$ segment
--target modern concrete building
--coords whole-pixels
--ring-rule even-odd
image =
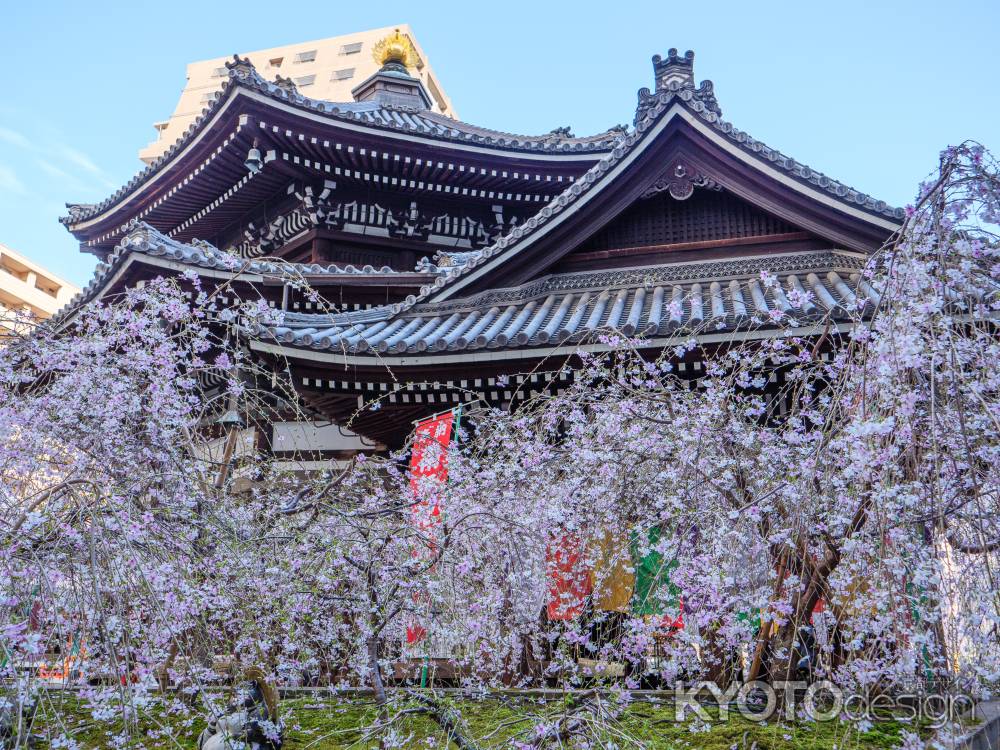
[[[24,311],[39,319],[48,318],[65,305],[79,292],[78,288],[4,245],[0,244],[0,330],[10,321],[9,311]]]
[[[431,110],[453,118],[457,116],[447,95],[408,25],[402,24],[360,32],[240,54],[251,62],[266,80],[290,79],[301,93],[309,98],[334,102],[354,102],[352,90],[379,70],[381,65],[373,54],[378,43],[397,30],[410,39],[417,56],[409,73],[419,79],[431,98]],[[226,62],[232,60],[230,56],[190,63],[187,67],[187,81],[174,112],[169,119],[153,124],[158,133],[157,139],[139,151],[140,159],[150,164],[169,148],[199,116],[228,78]]]

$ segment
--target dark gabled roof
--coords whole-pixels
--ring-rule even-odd
[[[625,137],[579,179],[553,199],[534,216],[474,255],[455,273],[440,278],[396,306],[397,312],[408,309],[420,302],[432,300],[446,288],[457,283],[481,266],[521,244],[588,193],[602,188],[617,165],[650,142],[646,135],[660,119],[678,105],[731,144],[757,161],[779,170],[806,188],[821,190],[847,209],[860,210],[869,217],[866,221],[884,227],[887,235],[901,224],[905,211],[869,196],[806,166],[740,131],[722,119],[711,81],[705,81],[696,88],[692,82],[671,81],[654,93],[645,88],[640,90],[634,130]]]
[[[722,119],[711,81],[703,81],[697,89],[691,82],[670,81],[651,93],[648,89],[640,90],[634,131],[630,136],[623,125],[595,135],[577,138],[562,127],[542,136],[526,136],[488,129],[455,120],[434,112],[407,107],[385,107],[372,102],[333,103],[304,97],[288,80],[278,83],[265,80],[247,60],[237,59],[229,65],[229,77],[201,115],[165,153],[105,200],[95,204],[66,204],[71,213],[59,220],[68,226],[93,218],[135,191],[161,170],[196,137],[202,129],[240,89],[262,93],[268,98],[306,110],[321,113],[331,121],[361,123],[379,130],[438,139],[445,143],[485,146],[525,154],[606,154],[628,137],[631,144],[655,114],[674,101],[683,101],[716,131],[745,151],[783,171],[802,183],[818,188],[844,202],[875,214],[897,219],[902,218],[902,210],[891,206],[809,167],[753,138]]]
[[[603,331],[646,336],[725,332],[749,325],[780,327],[795,319],[801,326],[828,314],[844,322],[878,302],[878,294],[860,275],[865,260],[858,255],[824,251],[762,256],[723,261],[711,261],[551,276],[518,288],[493,290],[459,301],[421,305],[394,317],[387,308],[332,315],[306,314],[286,315],[279,325],[255,328],[250,332],[260,340],[317,351],[346,354],[420,354],[569,345],[592,340]],[[781,313],[779,322],[771,319],[774,313]]]
[[[519,135],[480,127],[449,118],[441,114],[409,107],[381,106],[374,102],[356,102],[336,103],[304,97],[287,79],[277,83],[265,80],[247,60],[236,58],[234,63],[227,63],[229,75],[221,88],[201,114],[166,152],[138,173],[122,187],[106,199],[96,204],[67,204],[70,214],[59,219],[62,224],[70,226],[98,215],[135,191],[172,161],[175,156],[184,149],[240,89],[262,93],[271,99],[325,115],[332,122],[359,122],[379,130],[433,138],[449,144],[485,146],[518,153],[570,154],[591,153],[597,155],[608,152],[624,134],[624,127],[617,126],[599,134],[578,138],[558,129],[540,136]]]

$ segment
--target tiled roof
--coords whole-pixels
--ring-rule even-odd
[[[173,239],[145,223],[138,223],[123,239],[109,258],[108,263],[117,255],[133,251],[166,258],[205,268],[237,271],[244,273],[267,275],[361,275],[387,277],[413,273],[395,271],[390,266],[375,267],[368,265],[357,267],[351,264],[346,265],[310,263],[293,263],[262,258],[245,259],[219,249],[207,242],[198,241],[188,244]],[[429,274],[443,275],[446,271],[432,264],[424,267]]]
[[[194,267],[232,273],[294,278],[316,276],[341,276],[384,279],[388,282],[401,277],[411,278],[416,275],[430,276],[443,275],[453,270],[427,263],[415,272],[398,272],[386,266],[377,269],[368,265],[359,268],[353,265],[291,263],[260,258],[248,260],[221,250],[206,242],[183,243],[173,239],[146,223],[136,223],[104,262],[98,264],[93,279],[52,319],[59,320],[67,316],[100,293],[109,279],[124,263],[129,256],[136,254],[162,258]]]
[[[534,136],[517,134],[485,128],[466,123],[429,110],[381,106],[374,102],[326,103],[302,97],[307,102],[327,106],[318,108],[325,113],[346,119],[362,120],[370,124],[395,129],[411,130],[415,135],[429,135],[445,139],[517,150],[549,152],[607,152],[623,134],[622,130],[612,129],[595,135],[583,137],[566,136],[555,133]]]
[[[844,201],[898,222],[906,215],[903,209],[891,207],[828,177],[751,138],[722,120],[710,81],[704,81],[697,89],[690,83],[671,82],[654,94],[645,89],[640,90],[635,130],[629,134],[584,174],[532,217],[481,250],[453,274],[438,279],[397,305],[397,311],[407,309],[420,302],[431,299],[440,290],[471,272],[494,257],[517,245],[575,202],[586,193],[602,185],[611,170],[642,143],[647,132],[676,102],[682,105],[742,149],[808,183],[824,190]]]
[[[711,81],[705,81],[697,88],[690,83],[670,82],[654,93],[642,88],[632,134],[620,125],[593,136],[578,138],[567,135],[564,128],[539,136],[518,135],[475,126],[427,110],[381,106],[373,102],[332,103],[303,96],[293,86],[266,81],[246,59],[229,64],[229,77],[201,115],[165,153],[108,198],[98,204],[67,204],[71,214],[60,219],[65,225],[73,225],[99,214],[134,191],[160,170],[197,135],[205,124],[224,106],[233,88],[243,88],[264,93],[270,98],[325,115],[333,121],[362,122],[377,128],[460,143],[533,153],[592,153],[596,156],[621,149],[627,135],[627,149],[631,148],[653,121],[673,102],[682,102],[729,141],[798,180],[818,188],[848,203],[893,219],[902,219],[903,210],[889,205],[809,167],[753,138],[722,119]]]
[[[409,354],[558,345],[588,340],[600,332],[616,330],[628,335],[650,336],[691,331],[731,331],[756,319],[767,325],[774,310],[804,322],[832,313],[835,318],[848,319],[848,311],[858,311],[878,301],[878,294],[859,274],[862,262],[857,256],[827,252],[778,256],[768,255],[747,259],[560,275],[514,289],[492,290],[467,300],[418,306],[402,315],[390,315],[388,309],[364,311],[364,315],[299,315],[286,317],[280,326],[252,330],[259,338],[310,349],[354,353]],[[762,279],[774,277],[774,284]]]
[[[589,137],[569,137],[555,132],[539,136],[520,135],[478,127],[427,110],[405,107],[385,107],[373,102],[353,102],[337,103],[314,99],[301,95],[293,86],[266,81],[246,59],[229,65],[229,77],[196,119],[172,146],[105,200],[95,204],[67,204],[70,214],[59,219],[62,224],[70,226],[98,215],[134,191],[167,165],[174,156],[185,148],[228,100],[231,90],[242,88],[263,93],[270,98],[323,114],[333,121],[360,122],[380,129],[439,139],[443,141],[493,147],[518,152],[543,153],[607,153],[625,133],[619,126]]]

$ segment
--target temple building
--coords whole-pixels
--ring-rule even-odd
[[[417,419],[466,403],[504,405],[571,381],[576,352],[607,349],[600,334],[613,330],[641,338],[641,347],[658,352],[696,336],[704,345],[746,338],[820,334],[830,322],[845,331],[852,325],[847,310],[874,304],[879,294],[859,275],[866,258],[899,228],[903,212],[800,163],[724,121],[711,81],[695,82],[693,52],[654,57],[652,87],[640,89],[631,123],[581,137],[562,127],[534,137],[497,131],[448,118],[416,68],[417,51],[407,33],[391,33],[378,42],[380,68],[353,87],[351,101],[318,100],[291,79],[269,80],[248,58],[229,60],[221,89],[183,135],[129,183],[97,205],[71,204],[63,222],[85,251],[103,260],[94,279],[62,317],[67,321],[80,304],[154,276],[194,271],[209,281],[232,278],[232,294],[260,299],[283,313],[280,324],[247,330],[246,347],[264,365],[291,376],[314,420],[257,425],[256,446],[309,463],[403,444]],[[703,366],[694,353],[678,358],[676,372],[696,380]],[[325,302],[282,280],[284,274],[305,278]],[[772,311],[796,314],[777,320]]]
[[[401,24],[396,26],[376,29],[240,54],[251,62],[264,78],[271,81],[290,80],[304,93],[312,98],[333,101],[351,100],[352,89],[379,69],[373,53],[378,42],[396,29],[412,43],[413,54],[411,71],[423,84],[429,96],[429,109],[452,118],[457,116],[449,98],[428,59],[408,25]],[[148,164],[160,157],[199,117],[203,109],[222,88],[228,78],[227,57],[191,62],[187,67],[187,80],[174,111],[168,119],[155,123],[157,138],[139,152],[140,158]]]

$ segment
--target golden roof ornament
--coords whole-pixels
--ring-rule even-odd
[[[377,42],[373,49],[373,57],[380,66],[385,66],[391,63],[396,63],[408,69],[416,66],[420,58],[409,36],[396,29],[393,33]]]

